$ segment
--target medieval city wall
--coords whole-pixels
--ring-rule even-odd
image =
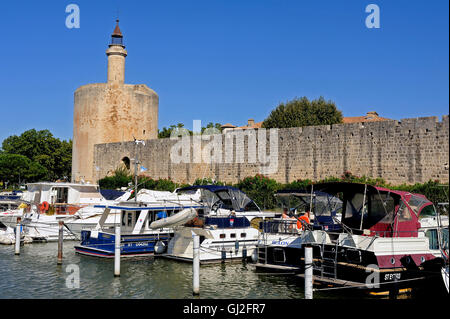
[[[266,129],[265,136],[254,131],[244,138],[244,143],[240,145],[231,133],[221,134],[221,138],[214,143],[212,138],[199,141],[199,137],[187,137],[189,147],[182,152],[181,140],[161,139],[147,140],[145,146],[139,145],[136,149],[135,142],[127,142],[100,144],[94,145],[94,175],[97,180],[109,174],[122,164],[124,159],[131,159],[131,172],[133,173],[133,161],[136,152],[141,163],[147,170],[145,174],[154,178],[169,178],[176,182],[191,183],[198,178],[211,178],[219,181],[236,183],[246,177],[262,173],[282,183],[287,183],[300,179],[310,179],[315,181],[332,176],[340,176],[346,171],[359,176],[379,177],[394,185],[420,183],[435,180],[445,183],[449,183],[449,117],[445,116],[440,120],[436,117],[428,117],[386,121],[279,129],[272,138]],[[215,156],[202,162],[201,152],[207,153],[205,147],[213,148],[212,152]]]

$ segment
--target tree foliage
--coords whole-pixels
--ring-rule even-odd
[[[158,131],[158,138],[170,138],[171,135],[174,130],[181,129],[185,129],[184,125],[183,123],[179,123],[176,125],[171,125],[169,128],[163,127],[163,129]],[[220,123],[217,123],[209,122],[206,127],[202,127],[201,130],[202,135],[204,133],[206,129],[213,129],[217,130],[218,132],[222,132],[222,128]],[[187,130],[191,136],[193,135],[193,131],[189,130]],[[210,130],[208,131],[210,134]]]
[[[30,181],[35,181],[45,177],[48,174],[47,169],[38,163],[32,161],[25,156],[16,154],[1,153],[0,156],[0,180],[4,183],[18,183],[25,180]]]
[[[342,112],[337,109],[335,103],[331,101],[327,101],[322,97],[315,100],[309,101],[307,97],[302,97],[281,104],[275,109],[271,113],[263,122],[262,127],[267,128],[278,128],[301,127],[315,125],[328,125],[342,123]]]
[[[308,179],[302,180],[300,179],[287,184],[279,183],[275,180],[259,174],[254,176],[247,177],[235,184],[228,184],[208,178],[198,179],[192,185],[207,185],[209,184],[234,186],[246,193],[262,209],[273,209],[278,206],[275,196],[276,191],[284,189],[299,190],[306,190],[308,186],[314,183],[337,182],[342,182],[365,183],[369,185],[384,187],[390,189],[407,191],[424,195],[435,204],[449,201],[449,184],[442,185],[437,181],[431,181],[421,184],[408,185],[406,184],[393,186],[389,184],[380,178],[374,178],[363,176],[357,176],[348,171],[337,177],[331,176],[315,182]],[[154,179],[144,176],[139,176],[138,181],[138,189],[144,188],[154,190],[173,191],[177,188],[183,187],[189,185],[183,184],[179,184],[169,179]],[[118,172],[118,174],[100,179],[99,184],[103,188],[115,189],[128,186],[133,180],[132,176]]]
[[[55,138],[49,130],[36,131],[35,128],[24,132],[19,136],[13,135],[5,139],[2,144],[2,155],[19,155],[22,157],[15,157],[15,161],[20,161],[21,165],[27,165],[27,174],[21,175],[21,181],[32,182],[42,180],[47,180],[51,181],[59,179],[70,179],[72,159],[72,140],[66,141]],[[0,166],[0,173],[3,179],[11,183],[19,183],[18,174],[11,175],[7,173],[9,168],[4,160]]]

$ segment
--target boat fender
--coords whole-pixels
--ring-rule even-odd
[[[155,245],[155,248],[154,249],[156,254],[161,254],[165,252],[167,248],[166,244],[162,241],[158,241]]]
[[[255,264],[258,260],[258,254],[257,249],[254,249],[252,255],[251,254],[251,259]]]
[[[40,208],[41,212],[44,213],[49,209],[49,203],[46,201],[45,201],[41,203]]]

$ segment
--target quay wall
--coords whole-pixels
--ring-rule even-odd
[[[438,180],[443,183],[449,183],[449,118],[446,114],[440,121],[438,117],[428,117],[360,123],[342,124],[281,129],[277,130],[276,139],[271,139],[277,146],[277,152],[270,152],[270,135],[267,129],[265,140],[256,133],[250,140],[256,140],[256,147],[245,138],[243,145],[235,145],[234,149],[229,147],[230,133],[224,133],[217,145],[218,154],[222,153],[222,161],[198,162],[200,152],[212,144],[210,140],[201,140],[201,148],[195,146],[194,137],[190,137],[189,161],[176,163],[170,153],[180,140],[162,139],[154,139],[146,140],[145,146],[139,145],[137,149],[138,159],[147,170],[144,174],[154,178],[169,178],[176,182],[185,183],[192,183],[198,178],[210,178],[221,181],[235,183],[244,178],[261,173],[282,183],[287,183],[300,179],[310,179],[314,181],[333,176],[340,177],[346,170],[355,175],[382,178],[393,185],[423,183],[429,180]],[[133,161],[136,150],[134,141],[94,145],[94,175],[97,180],[110,174],[126,160],[131,160],[131,173],[133,173]],[[265,173],[261,171],[261,161],[255,152],[266,149],[272,163],[276,162],[276,169]],[[236,155],[243,150],[245,154],[241,157]]]

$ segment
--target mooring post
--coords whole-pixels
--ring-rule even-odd
[[[199,295],[200,291],[199,284],[199,278],[200,258],[199,252],[200,250],[200,243],[199,236],[197,235],[193,235],[193,295]]]
[[[57,265],[62,265],[63,255],[63,235],[64,231],[63,226],[64,228],[64,223],[63,221],[59,221],[59,227],[58,246],[58,250]]]
[[[15,255],[20,255],[20,251],[21,237],[21,217],[17,217],[16,232],[15,251]]]
[[[119,225],[115,227],[115,245],[114,264],[114,276],[116,277],[120,276],[120,253],[121,255],[120,248],[121,239],[120,236],[121,236],[120,231],[120,225]]]
[[[313,299],[313,266],[312,251],[312,247],[305,247],[305,299]]]

